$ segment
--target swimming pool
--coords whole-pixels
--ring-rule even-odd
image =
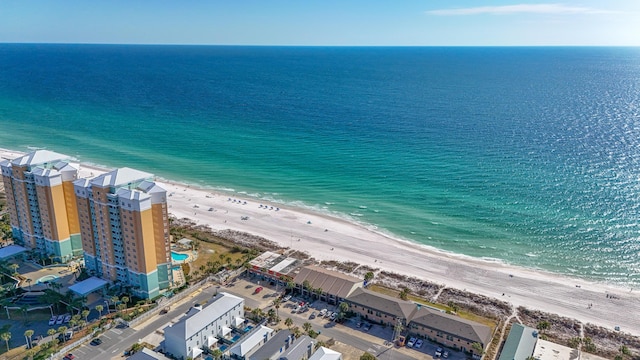
[[[172,260],[176,262],[184,262],[188,257],[188,255],[186,254],[177,253],[172,251],[171,254]]]
[[[36,283],[37,284],[42,284],[47,282],[52,281],[58,278],[58,276],[54,275],[45,275],[37,280]]]

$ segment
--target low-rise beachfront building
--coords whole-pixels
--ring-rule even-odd
[[[309,359],[310,360],[342,360],[342,354],[339,352],[330,349],[325,347],[319,347]]]
[[[275,285],[284,287],[290,281],[292,281],[295,275],[295,270],[299,268],[302,264],[300,260],[270,251],[266,251],[249,262],[249,273],[260,278],[264,281],[268,281]]]
[[[398,324],[402,324],[409,334],[431,340],[451,348],[473,353],[472,344],[476,342],[481,344],[484,349],[491,340],[492,335],[491,328],[485,325],[464,319],[458,316],[417,304],[413,302],[399,299],[362,288],[358,288],[346,298],[350,311],[358,315],[367,321],[392,327]]]
[[[417,310],[415,303],[395,298],[369,290],[362,288],[358,288],[346,298],[350,311],[358,315],[362,318],[368,321],[393,327],[399,322],[404,326],[406,326],[413,313]]]
[[[76,256],[82,255],[82,246],[73,183],[78,177],[78,165],[69,162],[69,156],[46,150],[38,150],[12,160],[0,161],[0,167],[7,200],[7,204],[13,237],[16,243],[37,252],[43,257],[49,257],[65,263]]]
[[[483,349],[490,343],[492,336],[492,332],[491,328],[485,325],[462,318],[458,316],[424,306],[418,306],[417,310],[411,316],[408,326],[408,331],[412,334],[425,338],[451,348],[474,354],[473,343],[479,343]]]
[[[317,342],[307,335],[304,335],[299,338],[295,339],[293,344],[276,359],[280,360],[308,360],[313,354],[316,343]]]
[[[257,351],[261,347],[268,342],[274,332],[274,330],[263,325],[258,325],[236,343],[230,347],[229,352],[231,358],[241,360],[249,359],[251,354]]]
[[[177,359],[185,360],[189,357],[195,358],[203,352],[202,348],[209,348],[215,345],[219,339],[229,333],[233,325],[244,321],[244,299],[225,292],[221,292],[202,308],[194,307],[182,318],[176,323],[164,328],[164,349],[166,353],[171,355]]]
[[[129,288],[131,293],[142,298],[154,298],[160,295],[160,290],[170,288],[173,283],[171,268],[168,216],[166,191],[152,181],[152,174],[128,168],[120,168],[93,178],[75,180],[74,185],[86,268],[90,274],[118,283]]]
[[[293,280],[298,291],[305,296],[311,296],[318,293],[320,299],[331,304],[338,304],[343,301],[356,290],[363,287],[363,280],[335,271],[325,269],[316,265],[312,265],[301,268]]]
[[[582,353],[577,349],[572,348],[544,340],[538,338],[533,353],[533,358],[537,360],[604,360],[606,359],[592,354]]]
[[[508,336],[502,348],[500,355],[499,360],[528,360],[533,355],[538,339],[538,332],[537,330],[518,323],[513,323]]]
[[[170,360],[170,359],[162,354],[149,349],[145,347],[144,346],[141,350],[128,357],[128,360]]]

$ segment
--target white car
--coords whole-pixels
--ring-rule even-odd
[[[418,339],[415,344],[415,348],[421,349],[419,348],[421,348],[423,344],[423,340],[422,339]]]
[[[440,347],[438,347],[435,352],[435,356],[438,357],[440,357],[442,354],[442,348]]]
[[[55,325],[57,317],[58,316],[52,316],[49,321],[48,324],[48,325],[53,326],[51,325]]]
[[[410,348],[414,347],[416,340],[416,338],[415,337],[411,337],[409,341],[408,341],[406,345],[409,349]]]
[[[322,309],[319,313],[319,316],[322,317],[324,317],[327,313],[328,310],[325,308],[326,309]]]

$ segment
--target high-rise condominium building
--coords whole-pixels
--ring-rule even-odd
[[[82,246],[73,183],[77,178],[79,168],[68,161],[69,157],[65,155],[45,150],[38,150],[12,160],[7,160],[0,162],[2,177],[6,194],[12,232],[16,243],[23,245],[34,250],[42,256],[51,257],[63,262],[70,260],[74,256],[82,255]]]
[[[159,295],[160,289],[170,288],[172,282],[167,201],[166,191],[153,182],[151,174],[128,168],[120,168],[91,179],[79,179],[74,182],[85,263],[85,267],[94,275],[119,283],[130,288],[131,293],[144,298],[153,298]]]

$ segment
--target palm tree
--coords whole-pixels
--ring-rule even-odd
[[[288,288],[291,292],[295,287],[296,285],[294,281],[291,280],[286,283],[287,290]]]
[[[21,310],[24,315],[24,323],[27,324],[28,322],[28,306],[23,304],[20,307]]]
[[[276,316],[279,317],[278,310],[281,304],[281,298],[277,297],[279,298],[275,298],[272,302],[272,304],[276,310]]]
[[[295,337],[298,338],[302,335],[302,332],[298,326],[291,328],[290,330]]]
[[[545,330],[547,330],[550,328],[550,324],[548,321],[544,320],[539,322],[538,323],[536,327],[539,330],[544,334]]]
[[[349,305],[345,302],[341,302],[339,305],[339,316],[341,319],[344,318],[349,311]]]
[[[56,330],[51,328],[51,329],[48,330],[47,333],[48,336],[54,336],[52,335],[56,334]]]
[[[213,350],[211,354],[214,358],[214,359],[218,359],[218,360],[222,358],[223,353],[220,349],[216,348],[217,349]]]
[[[303,327],[304,331],[308,333],[309,331],[310,329],[311,331],[312,326],[309,322],[305,322],[303,325]]]
[[[104,309],[102,305],[96,305],[95,308],[95,310],[99,312],[99,317],[101,317],[101,314],[103,310]]]
[[[88,316],[90,312],[89,310],[83,310],[81,313],[82,317],[88,322]]]
[[[314,293],[315,293],[318,299],[320,299],[321,294],[323,293],[323,289],[321,288],[316,288],[315,290],[314,288]]]
[[[128,303],[130,300],[130,298],[126,296],[123,296],[125,297],[121,297],[123,298],[121,299],[124,304],[128,307]]]
[[[120,301],[120,300],[118,296],[112,296],[111,299],[111,301],[114,307],[114,311],[116,308],[117,303]]]
[[[9,265],[9,268],[11,268],[13,272],[13,275],[17,275],[18,274],[17,271],[18,267],[19,269],[19,265],[15,263],[13,263]]]
[[[288,319],[285,319],[284,323],[290,330],[293,324],[293,322],[291,318],[287,318]]]
[[[399,295],[402,300],[407,300],[408,298],[409,292],[410,294],[410,289],[406,288],[403,288]]]
[[[6,342],[7,352],[9,351],[9,341],[11,338],[11,333],[7,331],[1,334],[0,333],[0,338]]]
[[[33,279],[27,278],[26,281],[29,287],[29,291],[31,291],[32,290],[31,286],[32,280]]]
[[[30,330],[26,330],[24,334],[25,338],[27,341],[27,348],[29,349],[32,347],[31,344],[32,337],[34,333],[34,330],[32,330],[28,329]]]

